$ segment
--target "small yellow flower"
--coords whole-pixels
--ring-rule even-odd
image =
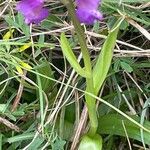
[[[33,68],[28,64],[24,62],[20,62],[20,65],[24,67],[25,69],[30,70]]]
[[[14,29],[9,30],[3,37],[3,40],[9,40],[12,35],[14,31]]]
[[[31,42],[29,43],[28,43],[24,45],[19,48],[19,52],[21,52],[27,49],[31,46]]]
[[[20,68],[22,67],[16,66],[16,69],[18,73],[22,75],[23,74],[23,70]]]

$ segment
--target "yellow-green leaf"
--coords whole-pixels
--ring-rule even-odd
[[[16,69],[19,74],[23,74],[23,71],[20,66],[16,66]]]
[[[10,29],[3,37],[3,40],[9,40],[12,35],[14,31],[14,29]]]
[[[108,36],[107,35],[106,41],[105,41],[101,50],[101,52],[93,69],[93,79],[95,91],[96,95],[97,94],[101,87],[107,75],[109,68],[111,64],[111,62],[113,55],[113,50],[115,46],[116,41],[118,32],[119,30],[120,22],[120,18],[116,23],[112,31],[111,30]]]
[[[82,68],[81,67],[76,58],[76,57],[73,52],[66,37],[64,33],[62,33],[61,36],[60,42],[63,53],[71,65],[75,70],[77,73],[84,77],[88,77],[89,76],[87,72]]]
[[[27,43],[19,48],[19,52],[21,52],[29,48],[30,46],[31,48],[31,42],[29,43]]]
[[[30,65],[24,62],[20,62],[20,65],[26,69],[29,70],[33,69],[32,68]]]

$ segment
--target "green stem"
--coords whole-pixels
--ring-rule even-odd
[[[96,99],[86,94],[85,96],[86,102],[86,103],[88,110],[90,122],[90,126],[89,135],[92,136],[96,134],[97,129],[98,125],[98,121],[96,111]],[[91,79],[87,80],[89,79],[86,79],[87,85],[86,92],[93,93],[95,95],[94,91],[93,80]]]
[[[75,30],[77,34],[78,39],[80,44],[82,53],[83,55],[84,63],[86,71],[89,71],[87,72],[91,73],[91,62],[90,57],[88,51],[87,45],[85,39],[83,30],[77,18],[76,18],[74,5],[73,4],[71,0],[68,0],[68,3],[66,5],[67,8],[70,16],[71,16],[72,21],[75,28]]]
[[[77,35],[81,48],[82,53],[84,61],[85,69],[90,75],[90,78],[86,78],[86,83],[87,87],[86,88],[86,92],[88,92],[94,94],[95,94],[94,89],[93,79],[92,68],[90,57],[87,46],[86,41],[85,39],[83,30],[77,18],[76,18],[74,5],[73,4],[71,0],[63,0],[68,10],[70,16],[71,16],[73,24],[75,28]],[[85,96],[87,108],[88,108],[89,117],[91,126],[90,127],[89,135],[93,136],[96,132],[98,125],[98,123],[96,111],[96,99],[86,94]]]

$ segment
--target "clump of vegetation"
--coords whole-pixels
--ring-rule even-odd
[[[30,0],[18,2],[13,0],[9,1],[4,1],[0,3],[0,17],[1,15],[0,36],[0,150],[16,150],[20,149],[27,150],[42,150],[46,149],[59,150],[69,149],[73,150],[78,149],[82,150],[87,149],[103,150],[150,149],[150,123],[149,119],[150,91],[150,64],[149,60],[150,52],[150,35],[149,31],[150,21],[150,15],[149,10],[150,4],[148,0],[102,0],[84,1],[80,0],[44,1],[36,1],[29,3]]]

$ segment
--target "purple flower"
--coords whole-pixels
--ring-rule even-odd
[[[44,8],[43,9],[44,1],[42,0],[23,0],[19,2],[16,8],[16,9],[24,15],[25,19],[25,23],[29,24],[32,23],[38,24],[39,23],[43,20],[48,16],[48,10]]]
[[[101,13],[98,11],[98,7],[100,2],[100,0],[76,0],[77,10],[76,9],[76,14],[78,18],[81,23],[84,23],[89,25],[94,23],[97,20],[102,20],[102,18],[103,18]]]

